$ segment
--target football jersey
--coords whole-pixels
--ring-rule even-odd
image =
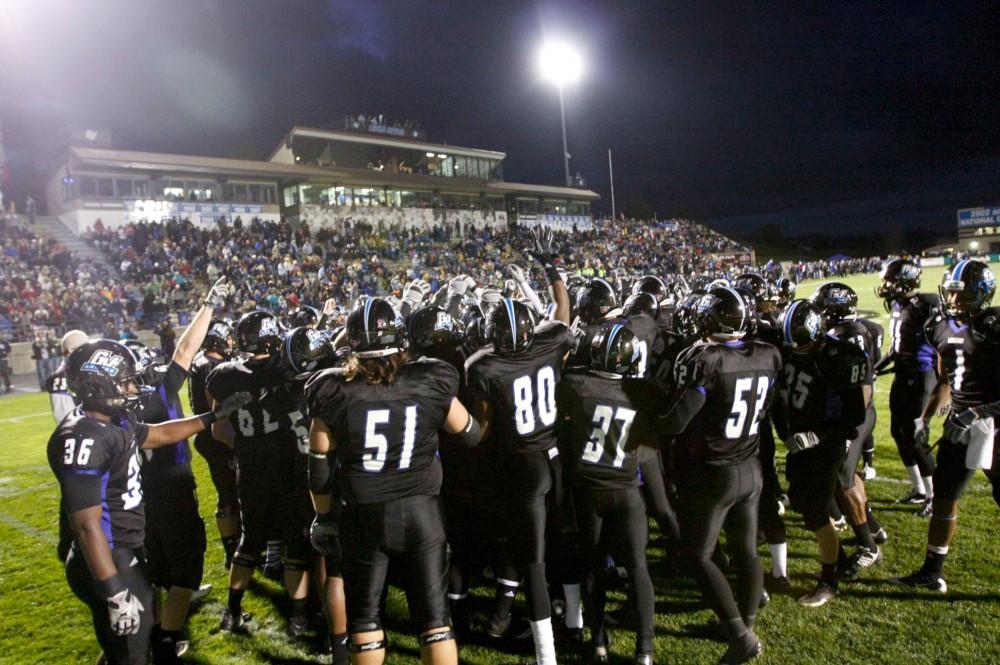
[[[938,315],[929,323],[927,337],[941,358],[950,387],[953,408],[957,411],[1000,400],[1000,340],[991,327],[983,324],[1000,315],[1000,309],[992,308],[977,316],[971,323],[960,323],[954,319]]]
[[[882,357],[882,349],[884,341],[884,329],[882,325],[873,320],[865,318],[859,318],[858,322],[866,328],[872,340],[873,344],[872,348],[868,350],[870,360],[873,365],[879,362]]]
[[[691,375],[686,382],[687,388],[694,388],[706,396],[705,404],[679,438],[687,459],[715,465],[737,464],[757,454],[761,418],[769,407],[782,366],[781,354],[774,346],[760,341],[742,340],[718,344],[700,344],[695,347],[688,364],[691,368]]]
[[[890,352],[895,355],[895,367],[897,373],[918,371],[922,372],[932,370],[935,364],[935,350],[926,337],[925,328],[937,307],[940,299],[931,294],[918,294],[908,299],[891,301],[890,310],[889,332],[890,338]]]
[[[202,414],[212,410],[211,406],[205,393],[207,387],[208,377],[212,370],[224,361],[205,354],[204,352],[199,352],[192,363],[188,379],[189,403],[194,414]],[[194,435],[196,442],[209,441],[214,441],[210,427]]]
[[[619,489],[639,486],[637,449],[640,445],[655,448],[657,443],[655,414],[666,407],[665,396],[657,392],[653,383],[638,379],[616,379],[589,373],[566,373],[557,390],[557,407],[567,429],[566,448],[569,452],[573,469],[570,476],[575,486],[594,489]]]
[[[191,466],[191,449],[186,439],[173,444],[143,451],[143,481],[147,489],[164,484],[170,484],[172,488],[178,488],[180,482],[185,487],[194,487],[194,476]],[[174,361],[167,366],[158,368],[158,380],[154,386],[155,391],[144,396],[141,409],[137,416],[140,421],[147,424],[156,424],[184,417],[179,393],[187,376],[188,372]]]
[[[874,365],[874,353],[876,346],[876,341],[872,336],[870,330],[859,320],[844,320],[831,327],[827,332],[831,335],[854,345],[865,353],[871,365]]]
[[[808,354],[787,353],[785,358],[784,371],[779,384],[785,406],[788,426],[791,433],[842,428],[846,425],[842,421],[845,412],[841,392],[872,383],[871,366],[863,351],[850,342],[829,336],[820,349]]]
[[[61,422],[49,440],[47,450],[49,465],[59,481],[62,495],[61,506],[69,514],[90,507],[101,506],[101,526],[111,548],[126,547],[142,547],[144,540],[144,513],[139,451],[148,434],[148,427],[124,418],[118,425],[88,416],[78,410]]]
[[[229,420],[235,435],[235,449],[238,455],[280,453],[308,452],[308,423],[287,383],[287,375],[276,358],[265,358],[222,362],[208,374],[208,390],[214,399],[221,401],[232,394],[245,391],[251,393],[252,401],[230,415]]]
[[[67,379],[65,371],[65,360],[63,360],[55,371],[45,380],[45,390],[51,394],[69,394]]]
[[[467,370],[469,387],[474,399],[489,401],[493,408],[491,424],[492,440],[499,451],[525,453],[549,450],[558,444],[555,429],[557,419],[556,390],[562,374],[563,356],[574,347],[574,335],[564,323],[549,321],[537,327],[531,347],[518,354],[507,356],[498,355],[489,350],[471,358]]]
[[[321,420],[327,425],[336,444],[336,455],[339,466],[336,475],[342,498],[347,503],[365,504],[383,502],[415,495],[437,495],[443,479],[438,455],[439,431],[443,425],[459,388],[458,372],[452,365],[436,359],[424,358],[400,366],[392,385],[370,384],[360,376],[349,381],[339,369],[327,370],[316,375],[306,384],[305,392],[310,416]]]
[[[621,320],[626,326],[637,338],[637,349],[639,353],[638,365],[635,370],[635,378],[641,379],[650,376],[654,376],[665,346],[657,321],[647,314],[639,314]]]

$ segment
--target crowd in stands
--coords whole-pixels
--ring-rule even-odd
[[[531,265],[520,250],[527,246],[526,229],[501,230],[436,226],[406,229],[402,224],[376,227],[349,219],[335,226],[316,229],[288,222],[237,219],[210,227],[198,226],[187,220],[131,224],[111,230],[99,222],[84,235],[119,273],[115,275],[77,258],[54,241],[38,239],[22,226],[8,224],[3,227],[2,302],[0,306],[0,334],[19,341],[31,338],[41,326],[59,332],[77,326],[91,333],[154,327],[171,311],[194,311],[202,285],[226,274],[237,287],[233,315],[258,307],[283,312],[300,304],[319,306],[330,298],[347,307],[360,295],[398,293],[409,280],[421,277],[435,289],[457,274],[471,274],[479,283],[503,284],[507,264]],[[750,250],[702,225],[679,219],[651,222],[598,219],[593,229],[557,234],[557,247],[568,272],[587,276],[634,275],[733,276],[747,267],[733,262],[747,258]],[[789,273],[796,280],[878,270],[880,259],[849,259],[841,261],[793,264]]]
[[[790,277],[796,282],[812,279],[827,279],[841,277],[848,275],[862,273],[871,273],[880,272],[884,260],[878,257],[860,258],[844,258],[833,258],[824,261],[802,262],[795,263],[791,265],[788,272]]]

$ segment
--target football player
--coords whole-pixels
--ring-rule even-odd
[[[230,567],[240,535],[239,509],[236,487],[236,461],[232,449],[224,443],[213,438],[211,431],[207,430],[195,436],[194,447],[206,461],[217,496],[216,522],[225,554],[225,568]],[[226,320],[212,320],[202,345],[202,350],[193,361],[188,381],[189,401],[193,410],[199,413],[210,406],[206,392],[208,376],[215,367],[231,358],[235,342],[231,325]]]
[[[265,312],[253,311],[240,318],[235,331],[238,350],[251,356],[246,360],[223,362],[208,375],[208,397],[216,402],[239,390],[248,390],[255,397],[252,402],[231,415],[228,421],[215,423],[212,433],[216,439],[234,446],[239,468],[237,488],[243,530],[230,570],[228,602],[220,623],[221,630],[237,633],[246,632],[247,615],[242,612],[242,599],[252,577],[256,563],[272,527],[280,531],[286,550],[283,575],[292,610],[288,626],[289,632],[297,636],[307,631],[308,562],[312,551],[307,538],[308,523],[304,521],[298,495],[289,489],[295,486],[295,467],[301,441],[307,436],[305,417],[287,383],[287,371],[280,358],[281,332],[277,317]]]
[[[770,344],[744,340],[751,318],[742,295],[728,285],[711,288],[699,301],[697,312],[700,328],[708,340],[691,360],[691,370],[666,416],[664,435],[677,437],[675,456],[684,472],[677,475],[681,502],[682,542],[695,567],[695,576],[702,593],[721,622],[729,644],[722,663],[744,663],[761,653],[761,643],[752,630],[762,595],[763,577],[757,554],[758,503],[764,482],[757,453],[761,416],[768,408],[782,364],[780,352]],[[712,556],[721,532],[724,528],[738,583],[736,595]]]
[[[915,423],[919,420],[937,383],[935,350],[926,337],[925,328],[939,303],[937,296],[918,293],[921,277],[920,265],[909,259],[897,258],[888,262],[882,269],[881,282],[876,292],[882,298],[889,315],[890,346],[887,353],[874,367],[878,374],[895,372],[890,392],[890,430],[911,482],[911,491],[899,502],[922,505],[921,515],[929,516],[934,492],[933,478],[934,466],[933,456],[925,447],[915,447]]]
[[[66,575],[71,589],[91,610],[95,632],[109,665],[146,663],[153,624],[153,594],[144,551],[144,512],[139,450],[168,446],[208,428],[218,418],[225,418],[249,399],[247,393],[237,393],[220,403],[214,411],[184,419],[149,425],[137,421],[133,413],[139,406],[138,374],[131,351],[110,339],[81,344],[67,359],[67,385],[81,404],[80,409],[62,421],[48,442],[48,461],[61,487],[61,505],[68,515],[74,539],[66,561]]]
[[[942,574],[943,566],[956,530],[959,501],[976,469],[993,466],[988,475],[992,481],[994,498],[1000,506],[1000,476],[996,473],[1000,455],[993,447],[993,459],[981,459],[993,444],[995,418],[1000,414],[1000,310],[989,307],[996,289],[996,281],[992,270],[983,261],[968,259],[960,262],[945,272],[939,290],[943,311],[927,325],[927,339],[937,351],[939,379],[916,426],[917,446],[927,446],[930,419],[950,398],[951,406],[939,441],[934,479],[935,492],[928,534],[925,561],[919,570],[907,576],[893,579],[898,584],[941,592],[948,591]]]
[[[45,388],[49,395],[53,416],[57,424],[77,407],[68,389],[65,371],[66,366],[65,359],[77,348],[88,341],[87,334],[79,330],[71,330],[64,334],[61,340],[63,359],[57,368],[46,381]]]
[[[311,420],[309,483],[317,515],[311,537],[331,548],[343,540],[343,569],[353,663],[360,665],[379,665],[384,662],[386,644],[380,616],[380,603],[390,557],[401,558],[405,571],[412,618],[420,627],[421,657],[424,663],[455,664],[458,659],[445,596],[447,569],[446,541],[439,494],[442,474],[438,453],[439,429],[461,436],[472,447],[481,439],[478,424],[456,398],[460,377],[453,366],[435,359],[408,360],[406,328],[399,313],[386,301],[375,297],[348,317],[347,334],[351,356],[345,369],[320,372],[305,386]],[[336,481],[343,504],[338,518],[331,495]]]
[[[839,571],[840,576],[848,579],[856,577],[860,570],[875,564],[881,559],[880,545],[887,540],[887,535],[876,519],[867,500],[864,484],[860,482],[857,474],[860,461],[865,447],[872,438],[876,422],[876,413],[873,400],[869,396],[864,423],[859,427],[855,438],[850,442],[844,462],[838,475],[837,505],[854,532],[859,548],[846,567]],[[820,286],[810,298],[824,316],[828,334],[856,345],[868,358],[870,367],[874,366],[873,360],[876,354],[878,341],[872,337],[870,330],[858,319],[857,306],[857,294],[850,286],[838,282],[830,282]]]
[[[816,535],[822,569],[816,589],[798,600],[802,605],[813,607],[820,606],[837,596],[838,584],[836,567],[841,555],[841,547],[828,510],[838,489],[838,474],[844,463],[848,443],[856,437],[857,430],[864,422],[867,403],[871,395],[871,375],[867,358],[857,346],[826,334],[823,315],[816,305],[807,300],[795,300],[784,311],[781,322],[787,352],[774,415],[775,427],[788,448],[786,468],[791,506],[802,515],[805,527]]]
[[[180,439],[174,445],[146,451],[142,459],[143,488],[146,500],[146,535],[145,546],[150,578],[155,586],[167,591],[159,615],[160,622],[154,627],[152,637],[154,659],[158,664],[177,662],[177,649],[192,598],[202,581],[206,543],[205,526],[199,512],[190,448],[186,439]],[[227,280],[223,276],[211,287],[202,305],[177,343],[169,365],[154,364],[153,355],[143,347],[134,349],[146,385],[153,389],[142,397],[137,419],[146,424],[154,424],[183,417],[180,390],[187,377],[192,362],[208,330],[213,310],[224,304],[229,292]],[[126,345],[142,345],[136,341],[130,341]]]
[[[555,500],[562,481],[556,434],[556,391],[562,372],[564,357],[576,344],[568,325],[570,305],[565,285],[556,267],[550,236],[536,236],[533,256],[544,268],[551,299],[556,305],[553,320],[542,323],[536,331],[530,308],[523,303],[508,298],[492,313],[485,335],[493,344],[468,360],[467,371],[470,389],[475,395],[474,414],[485,434],[492,437],[498,463],[497,486],[501,488],[501,501],[506,505],[504,529],[509,536],[514,563],[525,582],[528,611],[538,665],[555,665],[556,661],[550,606],[545,570],[545,540],[548,500]],[[513,594],[500,587],[505,580],[498,579],[497,602],[491,624],[509,624]],[[579,607],[579,585],[574,598],[573,589],[567,589],[567,601]],[[580,610],[567,607],[567,618],[576,621]],[[572,630],[581,627],[567,624]]]
[[[639,488],[637,447],[642,444],[655,451],[657,446],[655,411],[662,406],[664,396],[655,390],[655,383],[637,378],[641,341],[622,323],[604,324],[592,342],[590,367],[586,373],[568,373],[559,384],[557,402],[558,415],[568,430],[568,447],[572,451],[570,481],[573,487],[574,505],[584,567],[584,609],[591,632],[595,662],[608,662],[608,637],[605,624],[603,575],[608,553],[628,572],[631,598],[638,620],[634,662],[640,665],[651,665],[653,661],[653,628],[655,595],[646,562],[647,524],[645,503]]]

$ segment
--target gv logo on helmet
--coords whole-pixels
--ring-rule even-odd
[[[276,319],[269,317],[261,319],[261,325],[258,337],[271,336],[277,336],[279,333]]]
[[[112,378],[117,377],[120,372],[121,365],[125,362],[125,358],[118,354],[106,349],[99,349],[91,356],[89,360],[82,364],[81,371],[98,373],[102,373]]]

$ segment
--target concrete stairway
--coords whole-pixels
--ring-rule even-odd
[[[117,275],[117,267],[109,264],[102,253],[97,249],[87,244],[85,240],[77,236],[56,217],[36,217],[34,225],[29,225],[30,230],[37,236],[56,240],[71,251],[75,252],[84,259],[106,267],[113,273]]]

